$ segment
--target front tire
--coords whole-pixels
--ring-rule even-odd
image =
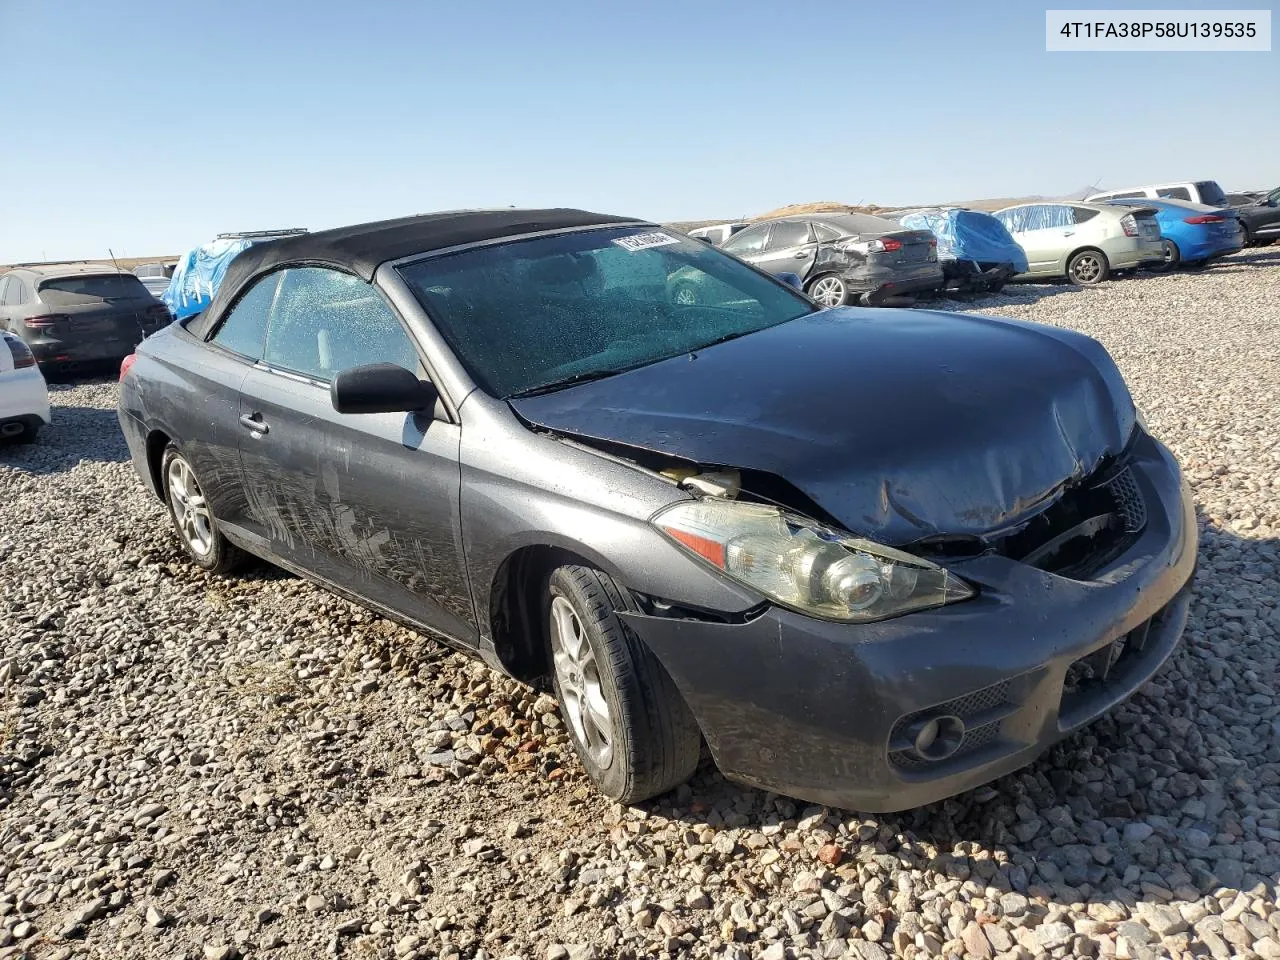
[[[699,761],[701,736],[695,720],[669,675],[648,648],[617,615],[635,608],[630,596],[607,575],[588,566],[559,566],[548,579],[544,606],[553,683],[572,742],[589,777],[604,796],[624,804],[632,804],[666,792],[689,778]]]
[[[1098,250],[1087,249],[1078,252],[1072,256],[1068,264],[1067,271],[1068,278],[1074,283],[1084,286],[1096,285],[1106,280],[1110,271],[1109,264],[1105,254]]]
[[[169,444],[165,449],[161,465],[161,476],[167,505],[178,539],[189,559],[208,573],[227,574],[240,564],[243,558],[242,552],[227,540],[220,531],[215,517],[189,463],[173,444]]]
[[[809,284],[806,293],[814,300],[824,307],[836,307],[844,305],[848,302],[849,291],[846,283],[840,276],[829,274],[817,278]]]

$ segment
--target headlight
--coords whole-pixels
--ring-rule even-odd
[[[674,504],[658,513],[652,522],[684,549],[782,605],[813,616],[848,622],[871,622],[972,597],[973,590],[943,568],[922,559],[813,522],[768,505],[706,498]]]

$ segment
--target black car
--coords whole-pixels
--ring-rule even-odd
[[[1244,228],[1246,245],[1265,245],[1280,237],[1280,186],[1246,204],[1234,206],[1232,210]]]
[[[944,271],[939,262],[936,237],[928,229],[907,229],[892,220],[859,213],[812,213],[759,222],[733,235],[721,245],[722,249],[775,276],[794,275],[811,298],[825,306],[841,306],[856,299],[865,306],[879,305],[894,296],[938,290],[944,285]],[[696,285],[686,282],[679,289],[696,292]]]
[[[100,263],[48,264],[21,266],[0,277],[0,329],[6,329],[23,339],[42,368],[66,368],[99,361],[120,361],[144,338],[172,320],[167,308],[154,297],[137,276]]]
[[[207,311],[146,340],[122,367],[119,418],[140,478],[167,505],[183,548],[201,568],[226,573],[247,550],[478,656],[528,683],[550,677],[584,768],[606,796],[630,803],[675,787],[695,770],[703,738],[727,777],[812,801],[866,810],[902,809],[957,793],[1024,765],[1053,742],[1125,699],[1162,665],[1182,636],[1197,544],[1192,505],[1173,456],[1145,430],[1117,368],[1098,342],[1064,329],[986,316],[819,308],[792,288],[716,249],[642,221],[572,210],[503,211],[424,215],[263,243],[237,256]],[[694,304],[672,301],[669,278],[693,271],[713,298]]]

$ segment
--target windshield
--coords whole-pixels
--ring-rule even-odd
[[[575,232],[474,248],[405,265],[399,271],[472,377],[487,392],[502,398],[626,370],[789,321],[818,309],[798,293],[705,244],[654,228],[628,227]]]
[[[49,305],[74,305],[125,299],[149,298],[150,294],[137,277],[131,274],[107,274],[103,275],[78,275],[46,280],[39,285],[39,295],[42,302]]]

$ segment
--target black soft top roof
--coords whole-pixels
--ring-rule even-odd
[[[526,210],[511,209],[447,211],[355,225],[267,241],[247,248],[231,262],[215,296],[207,308],[186,326],[191,333],[201,337],[248,280],[282,266],[302,263],[334,267],[357,275],[369,283],[380,264],[403,257],[481,241],[576,227],[643,222],[630,218],[566,208]]]

